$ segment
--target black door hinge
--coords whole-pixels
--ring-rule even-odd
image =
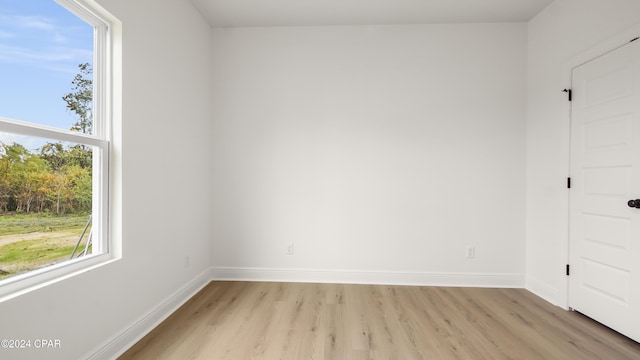
[[[566,275],[569,276],[570,274],[570,266],[568,263],[566,266]]]
[[[569,176],[567,179],[567,188],[570,189],[571,189],[571,179]]]
[[[572,101],[572,90],[570,89],[563,89],[562,91],[568,94],[568,101]]]

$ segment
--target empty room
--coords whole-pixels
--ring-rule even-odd
[[[640,43],[640,2],[633,0],[41,0],[0,3],[0,203],[0,359],[640,359]]]

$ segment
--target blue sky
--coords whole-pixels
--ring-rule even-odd
[[[33,122],[69,129],[76,120],[74,114],[68,111],[62,97],[71,90],[71,81],[78,72],[78,65],[82,63],[93,63],[93,28],[59,5],[53,0],[0,0],[0,117]],[[0,141],[8,141],[8,136],[4,135]]]

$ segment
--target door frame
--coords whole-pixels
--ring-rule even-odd
[[[572,111],[571,102],[566,101],[566,94],[561,93],[562,89],[570,89],[572,86],[572,73],[574,69],[627,44],[631,40],[640,36],[640,24],[637,24],[632,27],[609,38],[600,42],[588,49],[580,53],[564,63],[562,68],[563,72],[560,77],[563,85],[558,87],[558,92],[559,96],[563,101],[562,109],[564,122],[563,125],[566,141],[563,152],[567,166],[566,167],[567,178],[571,176],[571,162],[572,158],[571,149],[571,129]],[[559,245],[562,258],[566,260],[566,264],[570,264],[570,235],[569,218],[571,209],[570,206],[570,189],[567,189],[566,195],[563,200],[563,206],[566,210],[566,217],[563,222],[562,231],[563,244]],[[562,282],[564,289],[560,289],[559,294],[558,305],[569,311],[569,276],[563,276]]]

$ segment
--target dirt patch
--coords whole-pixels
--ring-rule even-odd
[[[73,249],[76,244],[81,233],[70,230],[69,231],[49,232],[36,232],[27,234],[9,235],[0,236],[0,252],[3,256],[0,262],[0,279],[16,275],[58,263],[69,259]],[[84,249],[84,245],[87,239],[86,234],[79,248],[80,252]]]
[[[36,232],[25,234],[8,235],[0,236],[0,246],[21,241],[28,240],[50,240],[55,243],[64,244],[71,242],[76,242],[81,234],[76,232],[70,231],[62,231],[60,232]]]

